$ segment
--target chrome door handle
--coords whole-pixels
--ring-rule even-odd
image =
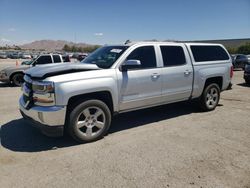
[[[154,73],[150,76],[154,79],[156,79],[160,77],[161,76],[157,73]]]
[[[191,71],[189,70],[187,70],[183,73],[186,75],[190,75],[191,73]]]

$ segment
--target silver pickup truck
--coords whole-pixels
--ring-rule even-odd
[[[116,114],[159,105],[194,99],[197,99],[202,110],[207,111],[214,110],[219,102],[220,96],[220,92],[227,89],[230,85],[233,74],[233,70],[231,57],[223,46],[219,44],[181,43],[155,42],[138,42],[124,45],[106,46],[99,48],[80,63],[63,65],[46,65],[41,69],[36,67],[32,68],[25,72],[23,88],[23,93],[19,102],[21,114],[42,130],[42,132],[49,136],[62,136],[65,130],[76,140],[80,142],[89,142],[102,138],[107,132],[111,124],[112,116]]]
[[[60,63],[64,62],[64,61],[61,55],[55,54],[42,54],[44,55],[40,55],[36,58],[32,60],[27,63],[21,65],[15,66],[6,67],[6,68],[0,71],[0,81],[2,82],[11,83],[16,86],[21,86],[21,85],[23,82],[24,71],[30,68],[30,67],[37,66],[54,63]]]

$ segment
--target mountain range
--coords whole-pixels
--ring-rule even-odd
[[[61,40],[38,40],[33,42],[21,45],[19,46],[23,49],[28,49],[43,50],[47,50],[51,51],[58,50],[63,50],[61,49],[65,46],[64,45],[74,46],[72,45],[79,47],[85,47],[92,46],[94,45],[83,43],[74,43],[69,41]]]
[[[93,46],[93,45],[85,43],[74,43],[69,41],[61,40],[39,40],[37,41],[36,41],[26,44],[19,46],[23,49],[27,49],[44,50],[51,50],[49,51],[62,50],[65,44],[70,46],[74,45],[78,47],[84,47]],[[205,40],[187,41],[184,42],[197,42],[214,43],[218,43],[222,44],[227,47],[236,48],[248,42],[249,44],[250,42],[250,38],[245,38],[243,39],[230,39],[212,40]],[[166,41],[168,41],[167,39]]]

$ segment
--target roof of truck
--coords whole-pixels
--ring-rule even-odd
[[[204,43],[189,42],[173,41],[137,41],[133,42],[129,41],[130,42],[125,41],[127,42],[123,45],[130,46],[138,44],[180,44],[195,45],[212,45],[210,46],[214,45],[212,46],[217,45],[222,45],[218,43]]]

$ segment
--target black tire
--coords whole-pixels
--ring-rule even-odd
[[[72,108],[71,112],[69,112],[68,117],[67,125],[66,125],[69,135],[78,142],[83,143],[95,141],[100,139],[106,134],[109,129],[111,122],[111,114],[110,110],[107,105],[103,102],[99,100],[87,100],[83,102],[82,102],[78,105]],[[87,131],[91,129],[91,134],[90,136],[90,131]],[[100,126],[101,122],[102,124],[100,129]],[[94,133],[94,130],[96,130],[96,133]],[[101,114],[98,116],[96,115]]]
[[[250,85],[250,80],[245,80],[246,84]]]
[[[220,89],[218,85],[218,84],[213,83],[206,86],[205,87],[201,96],[199,100],[199,107],[204,111],[211,111],[215,109],[219,102],[220,98]]]
[[[16,86],[21,86],[23,84],[24,80],[23,77],[25,76],[21,73],[16,73],[12,76],[11,80],[13,85]]]

